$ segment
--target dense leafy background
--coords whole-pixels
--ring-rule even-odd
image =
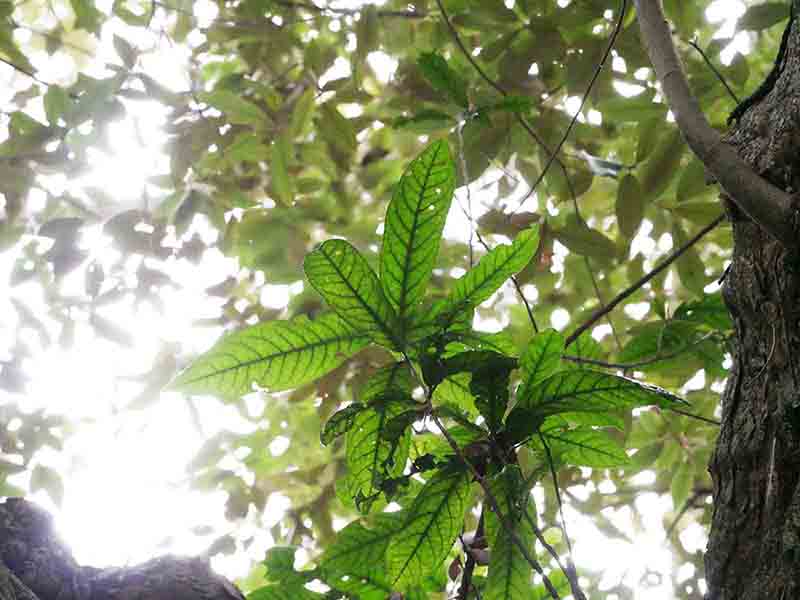
[[[349,447],[318,444],[321,425],[346,401],[367,402],[364,382],[392,356],[369,341],[397,349],[420,332],[384,325],[407,322],[425,284],[434,300],[472,293],[454,280],[486,253],[478,239],[495,248],[537,223],[542,241],[516,280],[540,329],[559,328],[562,340],[538,338],[537,345],[563,344],[563,337],[721,213],[716,193],[679,136],[654,85],[630,5],[605,67],[586,94],[625,3],[609,0],[492,2],[447,0],[443,3],[462,42],[489,80],[467,61],[434,1],[395,2],[352,8],[287,0],[56,2],[0,1],[1,132],[0,155],[0,262],[6,294],[0,300],[0,495],[45,490],[58,503],[70,468],[51,461],[87,423],[80,403],[30,403],[31,389],[42,379],[70,376],[34,368],[54,347],[80,357],[84,345],[103,340],[107,353],[121,357],[142,338],[135,322],[145,311],[186,312],[194,321],[188,330],[158,329],[124,375],[135,376],[124,399],[109,390],[105,398],[119,419],[156,418],[155,407],[185,400],[159,391],[224,332],[260,322],[251,335],[280,345],[321,342],[324,378],[310,370],[300,386],[282,393],[252,392],[247,378],[226,380],[226,394],[195,397],[188,406],[236,408],[249,429],[219,429],[199,450],[188,471],[196,489],[225,491],[229,535],[218,538],[210,553],[245,552],[273,493],[289,499],[289,511],[270,531],[271,541],[317,556],[356,510],[339,488],[374,484],[344,471]],[[606,422],[629,451],[628,461],[611,444],[604,454],[581,455],[572,443],[560,449],[557,423],[545,431],[558,464],[582,465],[557,472],[575,537],[577,566],[591,588],[623,598],[649,585],[670,597],[699,598],[703,545],[686,541],[708,520],[710,483],[705,469],[716,432],[713,424],[658,408]],[[621,365],[620,370],[686,396],[692,413],[713,419],[725,373],[729,320],[715,288],[730,252],[729,228],[720,225],[667,270],[630,296],[590,333],[568,347],[565,354]],[[694,43],[740,99],[768,72],[786,15],[785,2],[768,2],[749,7],[735,28],[707,22],[708,2],[666,1],[692,87],[713,124],[722,128],[735,103]],[[626,542],[648,523],[654,493],[668,498],[662,533],[672,558],[630,576],[602,576],[591,557],[604,546],[580,544],[583,513],[611,544]],[[454,181],[443,175],[431,204],[434,215],[412,240],[398,215],[384,215],[403,172],[431,140],[446,140],[454,156]],[[475,326],[505,353],[519,357],[522,370],[540,364],[527,312],[510,282],[497,293],[478,297]],[[138,119],[142,144],[154,167],[125,194],[97,182],[123,130],[135,137]],[[321,317],[322,299],[337,307],[329,250],[353,254],[346,266],[358,279],[366,303],[341,306],[340,317]],[[363,552],[366,544],[387,544],[401,519],[387,517],[369,530],[352,524],[339,535],[341,551]],[[554,489],[545,476],[534,493],[541,528],[558,526]],[[285,389],[286,369],[302,368],[302,356],[293,365],[264,363],[252,377],[271,390]],[[434,270],[429,280],[402,282],[404,247]],[[277,552],[266,565],[271,582],[297,576]],[[444,404],[464,402],[464,387],[449,383],[436,389]],[[755,44],[746,57],[726,49],[737,31]],[[554,161],[550,156],[568,130],[571,114],[585,95],[586,105]],[[335,575],[342,556],[328,553],[317,565]],[[289,441],[287,454],[266,451],[278,436]],[[257,589],[265,579],[259,566],[244,586]],[[437,256],[431,245],[444,226],[445,240]],[[459,486],[457,474],[427,485]],[[453,186],[458,186],[446,226],[442,223]],[[194,363],[194,369],[224,369],[212,360]],[[239,360],[250,348],[234,344],[228,351]],[[263,290],[289,295],[284,303],[272,301]],[[166,55],[186,70],[175,76]],[[363,431],[374,415],[359,413]],[[197,315],[189,307],[202,304],[211,308]],[[745,8],[732,1],[727,17]],[[386,572],[363,575],[385,582]]]

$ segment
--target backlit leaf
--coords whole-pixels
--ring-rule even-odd
[[[525,396],[519,396],[515,407],[507,419],[508,426],[512,439],[521,440],[531,435],[538,429],[538,425],[546,416],[568,412],[603,412],[611,410],[632,409],[640,406],[655,405],[665,407],[680,403],[686,404],[682,399],[659,387],[643,383],[626,377],[585,369],[577,369],[556,373],[534,388]]]
[[[350,496],[361,511],[367,513],[382,491],[381,484],[385,478],[399,476],[405,468],[411,432],[407,429],[398,436],[396,431],[389,431],[392,420],[406,412],[413,401],[390,400],[376,404],[355,416],[353,423],[346,437],[346,459],[348,470],[345,486]]]
[[[491,550],[488,576],[483,597],[489,600],[525,600],[530,598],[533,569],[517,542],[521,543],[528,552],[528,556],[534,556],[534,533],[531,524],[535,522],[535,516],[531,510],[530,496],[526,492],[523,478],[517,467],[509,466],[492,479],[490,487],[497,502],[506,524],[512,531],[503,526],[493,512],[486,513],[486,530]]]
[[[172,384],[172,388],[194,394],[219,394],[228,398],[235,398],[252,391],[254,383],[271,391],[278,391],[295,387],[314,380],[337,367],[349,357],[369,343],[369,338],[355,330],[335,314],[325,314],[313,321],[304,316],[287,321],[274,321],[262,323],[227,335],[180,374]]]
[[[403,527],[391,540],[387,554],[387,568],[390,582],[402,589],[421,580],[439,568],[447,556],[462,526],[462,520],[471,500],[469,471],[452,466],[436,473],[426,484],[410,506]]]
[[[369,336],[379,344],[389,347],[400,347],[395,330],[397,319],[393,309],[385,297],[377,276],[363,257],[349,242],[339,239],[333,239],[325,242],[305,257],[304,270],[310,283],[323,297],[331,308],[356,330]]]
[[[432,144],[410,164],[397,185],[387,211],[380,258],[380,276],[384,292],[402,321],[406,319],[411,308],[422,298],[432,272],[439,250],[441,235],[450,206],[455,185],[455,166],[446,141],[439,141]]]
[[[562,334],[551,329],[535,335],[527,345],[520,356],[519,363],[523,381],[519,393],[523,396],[527,396],[532,389],[559,369],[564,348],[565,340]]]
[[[499,245],[486,254],[472,269],[456,281],[455,288],[447,298],[441,314],[444,323],[451,323],[456,316],[472,309],[487,299],[508,279],[521,270],[531,261],[539,244],[539,227],[535,226],[520,233],[511,245]]]

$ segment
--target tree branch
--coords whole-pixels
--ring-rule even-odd
[[[595,311],[591,316],[566,338],[565,345],[567,347],[599,320],[609,313],[619,304],[668,267],[698,241],[722,222],[725,218],[724,214],[718,217],[685,243],[674,251],[659,265],[619,294],[608,304]]]
[[[671,37],[670,30],[664,16],[660,0],[635,0],[642,39],[680,131],[692,150],[740,209],[787,248],[798,248],[800,244],[794,225],[795,212],[792,197],[755,173],[750,165],[740,158],[736,150],[723,142],[721,135],[708,123],[689,87]]]

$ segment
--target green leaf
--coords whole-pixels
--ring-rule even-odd
[[[598,106],[605,120],[616,124],[620,123],[646,121],[658,119],[663,120],[667,111],[667,106],[662,103],[653,102],[654,93],[646,91],[634,97],[617,96],[603,102]]]
[[[225,156],[234,161],[241,162],[248,162],[257,163],[264,160],[270,151],[269,148],[262,143],[259,136],[251,133],[240,133],[230,145],[225,148]],[[273,171],[273,178],[275,176]]]
[[[652,405],[667,407],[677,403],[686,404],[684,400],[659,387],[643,383],[626,377],[585,369],[578,369],[556,373],[530,391],[528,396],[518,396],[516,405],[507,419],[508,427],[512,439],[519,440],[526,438],[536,431],[544,418],[550,415],[568,412],[603,412]]]
[[[441,140],[432,144],[410,164],[397,185],[387,211],[380,258],[380,274],[382,286],[386,296],[396,310],[401,322],[406,322],[411,308],[422,299],[438,254],[443,227],[450,207],[455,185],[455,166],[446,141]]]
[[[355,424],[356,418],[360,413],[367,409],[365,405],[358,403],[349,405],[333,414],[327,421],[320,435],[320,440],[323,445],[328,445],[335,439],[351,430]]]
[[[271,150],[271,179],[272,189],[279,203],[285,206],[291,206],[294,195],[293,188],[288,172],[288,167],[291,160],[291,147],[286,134],[281,134],[274,140]]]
[[[303,92],[303,93],[297,101],[292,109],[289,130],[289,135],[292,140],[304,134],[311,124],[316,106],[316,90],[310,87]]]
[[[480,361],[470,369],[473,374],[470,386],[470,391],[475,398],[475,403],[491,433],[499,430],[509,402],[509,380],[511,371],[516,367],[516,361],[502,355],[490,352],[475,352],[475,356],[483,356],[487,358]]]
[[[574,253],[590,257],[615,258],[617,254],[617,248],[613,241],[597,230],[589,228],[575,218],[570,218],[564,227],[554,231],[555,238]]]
[[[723,300],[721,293],[705,294],[702,299],[686,302],[680,305],[676,310],[673,316],[674,320],[682,320],[704,325],[713,329],[724,331],[730,331],[733,326],[729,312]]]
[[[386,396],[396,394],[411,395],[417,383],[406,362],[397,362],[379,369],[370,377],[359,393],[359,398],[362,403],[369,404]]]
[[[673,507],[676,511],[682,509],[688,498],[692,488],[694,477],[694,470],[692,462],[681,462],[675,471],[671,481],[670,488],[673,501]]]
[[[341,154],[344,159],[349,160],[355,152],[358,145],[355,132],[352,125],[348,119],[343,116],[333,104],[327,103],[318,107],[317,131],[323,140],[325,140],[337,153]]]
[[[596,468],[607,468],[623,466],[629,464],[629,459],[624,449],[605,431],[584,427],[572,429],[567,427],[555,426],[548,427],[547,423],[540,429],[553,456],[563,464]],[[536,435],[532,440],[532,445],[538,445],[540,441]]]
[[[387,568],[390,581],[401,589],[419,582],[439,568],[449,553],[455,539],[462,527],[464,515],[470,504],[470,476],[468,471],[452,466],[436,473],[426,484],[410,506],[406,520],[402,528],[391,540],[387,553]]]
[[[124,65],[129,69],[133,68],[136,62],[138,54],[136,50],[127,40],[120,36],[115,34],[112,40],[114,48],[118,55],[122,60]]]
[[[487,600],[528,600],[530,596],[533,572],[532,567],[514,539],[511,532],[504,528],[494,512],[486,512],[486,530],[491,550],[488,575],[483,597]],[[531,510],[530,496],[526,491],[523,478],[518,467],[508,466],[490,481],[490,487],[508,526],[509,524],[518,541],[522,543],[528,551],[530,556],[534,556],[534,533],[530,523],[535,523],[535,516]]]
[[[705,192],[707,188],[705,169],[702,162],[693,156],[685,168],[684,168],[679,180],[676,193],[676,198],[679,203],[682,203]]]
[[[705,265],[699,256],[696,249],[693,247],[687,250],[677,259],[676,264],[679,277],[684,286],[701,298],[704,294],[704,288],[711,281],[711,277],[707,276],[705,272]],[[683,245],[688,239],[685,232],[678,224],[673,224],[673,234],[678,245]]]
[[[297,584],[293,585],[286,585],[280,584],[278,585],[270,585],[259,588],[251,592],[247,596],[247,600],[325,600],[325,595],[309,590],[302,585]]]
[[[94,2],[87,0],[70,0],[71,6],[76,16],[75,26],[80,29],[84,29],[91,32],[98,32],[99,24],[103,17],[102,13],[95,8]]]
[[[456,124],[456,120],[451,116],[443,112],[430,109],[424,109],[409,116],[396,117],[392,122],[392,127],[420,133],[430,133],[449,128]]]
[[[400,433],[389,430],[393,419],[407,412],[413,401],[409,398],[405,400],[389,400],[376,404],[356,415],[346,438],[346,459],[348,471],[345,487],[359,509],[366,514],[382,491],[381,484],[387,478],[401,475],[405,467],[410,440],[410,433],[408,429]]]
[[[287,321],[275,321],[263,323],[229,334],[216,343],[210,350],[197,359],[176,378],[171,388],[194,394],[219,394],[229,398],[236,398],[251,391],[253,382],[273,392],[295,387],[314,380],[335,368],[369,343],[368,337],[356,331],[336,314],[325,314],[313,321],[304,316]]]
[[[52,126],[57,125],[58,119],[67,112],[71,104],[69,96],[65,90],[60,86],[54,84],[49,86],[44,96],[44,107],[48,122]]]
[[[527,397],[532,389],[558,370],[561,364],[561,357],[564,352],[565,337],[555,330],[551,329],[536,334],[528,344],[519,359],[519,366],[522,372],[522,383],[519,394]]]
[[[266,114],[254,104],[233,92],[225,90],[218,90],[211,92],[205,92],[198,94],[199,99],[226,114],[227,118],[231,123],[247,125],[260,126],[264,125],[268,122],[268,118]]]
[[[336,540],[325,551],[320,559],[319,564],[327,582],[339,590],[352,593],[360,598],[382,600],[388,597],[393,590],[386,572],[384,559],[390,540],[402,527],[406,517],[401,511],[394,513],[379,513],[367,520],[354,521],[337,533]]]
[[[511,245],[499,245],[490,251],[469,271],[456,281],[455,288],[447,298],[441,313],[441,323],[447,326],[459,315],[471,310],[487,299],[509,278],[523,269],[532,259],[539,245],[539,226],[534,226],[520,233]]]
[[[372,4],[368,4],[362,8],[359,21],[356,26],[357,50],[358,56],[362,58],[366,57],[368,53],[378,49],[380,45],[380,32],[378,16],[376,7]]]
[[[646,199],[651,202],[657,199],[668,187],[675,175],[679,170],[681,159],[686,145],[677,129],[672,128],[662,135],[661,140],[656,146],[647,160],[640,169],[640,179],[642,191]]]
[[[265,577],[268,581],[288,585],[302,586],[311,579],[310,572],[299,572],[294,569],[295,555],[298,547],[294,546],[272,546],[266,553],[265,559],[261,562],[266,569]]]
[[[761,30],[766,29],[784,20],[789,17],[789,7],[787,2],[766,2],[759,4],[750,6],[740,18],[737,25],[739,30]]]
[[[633,175],[627,175],[619,182],[616,204],[616,213],[618,225],[622,235],[629,239],[635,235],[644,216],[645,202],[645,198],[638,181]]]
[[[723,209],[719,201],[706,202],[702,201],[688,201],[679,203],[673,207],[669,207],[672,212],[678,216],[698,225],[704,226],[708,224],[720,215]]]
[[[310,283],[323,297],[332,309],[356,330],[369,336],[376,342],[387,347],[398,348],[402,347],[396,332],[397,316],[385,296],[377,276],[363,257],[351,244],[341,238],[326,241],[305,257],[304,270]]]
[[[459,74],[449,67],[447,62],[441,55],[431,52],[421,54],[417,62],[421,71],[432,87],[438,91],[446,94],[450,100],[464,108],[469,108],[469,100],[467,94],[466,84]]]

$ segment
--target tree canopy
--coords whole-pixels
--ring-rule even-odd
[[[44,490],[58,504],[73,468],[53,459],[90,420],[77,399],[30,403],[31,390],[45,378],[54,397],[70,370],[45,371],[43,357],[105,354],[122,386],[90,393],[122,419],[164,419],[163,406],[181,404],[207,436],[187,467],[193,489],[225,492],[226,530],[211,529],[209,555],[243,553],[260,562],[241,583],[257,600],[294,597],[412,598],[452,596],[498,598],[592,596],[702,598],[704,531],[710,519],[711,482],[706,471],[718,427],[718,401],[730,364],[731,322],[718,289],[731,255],[730,231],[715,187],[676,129],[642,44],[634,8],[625,0],[434,0],[351,3],[283,0],[9,1],[0,1],[0,205],[0,270],[8,295],[0,303],[0,497]],[[663,0],[692,90],[713,126],[723,130],[730,112],[770,71],[788,13],[787,4]],[[650,535],[649,561],[610,568],[606,547],[633,549],[643,530]],[[244,427],[201,427],[223,411],[236,414]],[[268,532],[272,549],[255,557],[253,529]],[[277,523],[268,519],[275,498],[286,498],[287,511]],[[140,148],[132,158],[119,151],[126,144]]]

